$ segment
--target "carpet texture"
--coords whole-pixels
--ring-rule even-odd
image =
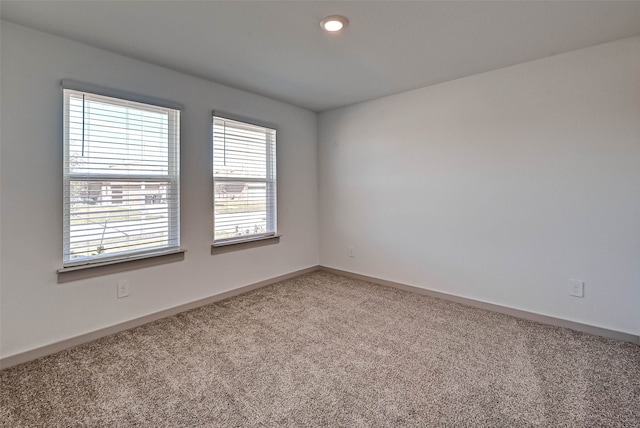
[[[323,272],[315,272],[152,323],[0,372],[0,425],[6,427],[129,427],[377,426],[542,427],[640,427],[640,346],[531,322],[454,303]]]

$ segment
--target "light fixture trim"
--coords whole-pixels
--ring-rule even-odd
[[[345,28],[349,22],[347,18],[343,16],[337,15],[326,16],[320,23],[321,28],[328,32],[337,32]]]

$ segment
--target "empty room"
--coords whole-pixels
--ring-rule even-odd
[[[640,1],[4,1],[0,14],[0,427],[229,427],[302,426],[389,427],[640,427]]]

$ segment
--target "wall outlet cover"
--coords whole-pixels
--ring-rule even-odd
[[[130,287],[129,280],[121,280],[117,282],[117,294],[118,298],[121,298],[129,296],[130,292]]]
[[[584,281],[580,280],[571,279],[570,282],[570,294],[571,296],[583,298],[584,296]]]

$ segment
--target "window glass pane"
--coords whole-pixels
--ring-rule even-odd
[[[214,229],[214,241],[249,239],[257,235],[276,234],[276,130],[214,116],[213,125]]]
[[[270,136],[264,129],[251,126],[239,126],[234,123],[228,125],[228,121],[219,120],[214,125],[214,135],[217,140],[214,144],[214,175],[220,177],[243,177],[266,178],[267,172],[267,140]]]
[[[169,166],[169,114],[165,112],[137,108],[126,103],[108,103],[89,96],[75,95],[69,98],[69,172],[79,174],[167,174]]]
[[[177,247],[179,243],[179,111],[135,102],[66,89],[65,93],[64,238],[64,265],[97,260],[103,260],[156,250]]]
[[[168,201],[171,187],[169,182],[102,182],[70,181],[70,190],[69,247],[71,259],[90,256],[116,254],[128,251],[167,246],[169,242],[170,213]]]
[[[266,183],[246,183],[215,181],[215,211],[216,239],[223,239],[267,233],[267,200]]]

